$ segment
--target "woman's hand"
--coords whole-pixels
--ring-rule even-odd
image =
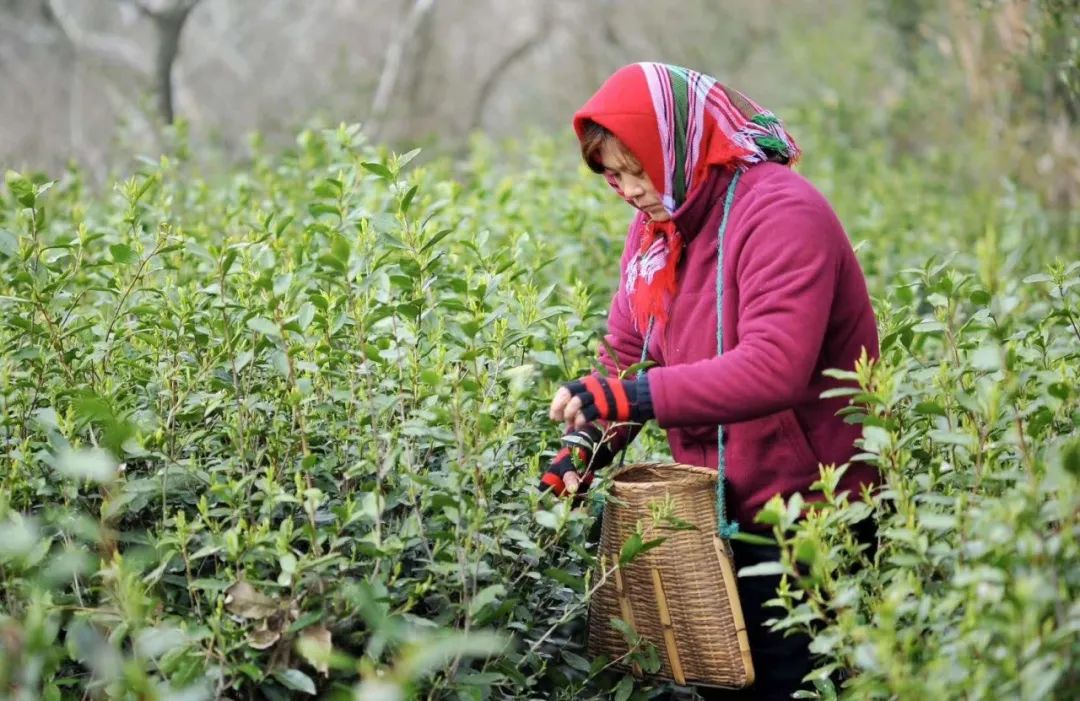
[[[587,464],[589,460],[589,453],[582,448],[568,446],[561,449],[541,477],[539,488],[543,491],[551,490],[558,496],[578,494],[579,489],[584,492],[592,481],[592,472],[588,472],[584,480],[576,471],[572,450],[577,451],[577,461]]]
[[[558,389],[553,398],[549,412],[550,419],[556,422],[564,422],[574,428],[578,428],[576,419],[580,414],[581,406],[580,401],[576,400],[566,387],[563,386]],[[573,400],[573,407],[570,406]]]
[[[559,495],[584,493],[589,487],[595,472],[608,466],[615,460],[616,452],[608,443],[618,432],[607,433],[602,426],[591,424],[580,430],[569,432],[562,436],[563,445],[541,476],[539,487],[541,491],[550,490]]]
[[[643,375],[633,380],[627,380],[591,375],[566,384],[559,389],[553,399],[549,414],[551,420],[565,422],[569,428],[578,429],[595,420],[642,423],[654,417],[647,375]]]

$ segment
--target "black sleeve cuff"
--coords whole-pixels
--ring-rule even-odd
[[[637,418],[643,422],[655,418],[648,377],[648,373],[643,373],[636,378],[635,383],[636,397],[637,401],[636,410]]]

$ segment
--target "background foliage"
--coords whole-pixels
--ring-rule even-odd
[[[238,165],[223,166],[184,118],[158,132],[161,156],[135,158],[105,181],[81,167],[9,171],[0,199],[0,694],[9,698],[256,699],[317,695],[329,698],[645,698],[663,693],[583,654],[586,598],[604,569],[593,559],[593,510],[537,496],[533,486],[558,432],[544,417],[553,386],[590,368],[603,322],[628,213],[577,160],[572,139],[535,134],[504,141],[477,136],[451,158],[396,154],[357,126],[302,129],[289,146],[252,136]],[[781,112],[807,154],[800,168],[833,202],[858,250],[879,315],[883,361],[854,369],[864,458],[880,465],[888,485],[865,501],[832,492],[838,468],[823,467],[824,507],[795,524],[800,499],[771,503],[760,518],[782,545],[776,625],[814,630],[820,698],[1067,698],[1080,684],[1080,522],[1080,381],[1080,228],[1075,210],[1076,8],[1069,3],[881,3],[827,20],[860,38],[839,48],[779,27],[798,71],[820,71],[844,51],[859,57]],[[871,516],[878,521],[883,542],[873,560],[857,550],[850,528]],[[633,447],[631,458],[664,454],[663,437],[650,429]],[[646,669],[656,664],[655,652],[643,646],[632,654]]]

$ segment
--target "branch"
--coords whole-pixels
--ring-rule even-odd
[[[416,32],[422,20],[432,9],[435,0],[416,0],[393,40],[387,51],[383,67],[373,100],[369,121],[369,135],[373,138],[379,129],[382,119],[385,115],[400,71],[403,54],[409,40]]]
[[[119,0],[132,4],[138,11],[149,19],[157,21],[170,20],[184,16],[189,13],[200,0],[181,0],[163,5],[159,4],[155,5],[144,0]]]
[[[482,82],[477,94],[469,127],[470,132],[480,127],[487,104],[496,87],[507,71],[522,59],[546,38],[550,32],[552,24],[551,20],[550,5],[544,3],[536,30],[513,49],[499,61],[495,65]]]
[[[47,0],[47,6],[61,31],[77,52],[94,54],[104,59],[132,70],[143,76],[149,75],[149,71],[143,66],[143,56],[136,46],[115,36],[104,36],[82,29],[67,10],[61,0]]]

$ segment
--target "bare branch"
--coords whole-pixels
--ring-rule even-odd
[[[189,13],[200,0],[165,0],[157,3],[150,0],[118,0],[131,4],[143,15],[153,20],[160,20]]]
[[[47,6],[61,31],[69,42],[78,52],[91,54],[134,71],[141,75],[148,75],[149,71],[145,68],[142,54],[135,45],[115,36],[102,36],[83,29],[73,17],[62,0],[47,0]]]
[[[501,79],[513,66],[524,58],[537,46],[545,40],[550,33],[553,24],[550,11],[551,5],[544,3],[535,31],[511,50],[502,59],[495,63],[492,69],[483,80],[473,103],[473,111],[469,126],[470,131],[477,129],[481,126],[483,116],[487,110],[487,104]]]
[[[406,46],[419,27],[423,19],[432,9],[435,0],[416,0],[387,50],[382,71],[373,100],[368,127],[369,136],[374,136],[380,128],[382,120],[386,113],[400,72],[402,60]]]

